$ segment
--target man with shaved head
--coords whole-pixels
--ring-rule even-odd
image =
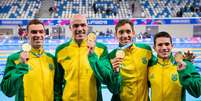
[[[99,75],[93,67],[96,66],[107,64],[109,67],[106,69],[110,69],[108,73],[110,75],[114,75],[113,74],[110,62],[109,64],[108,52],[106,46],[100,43],[98,43],[94,41],[94,45],[93,43],[89,43],[89,40],[87,40],[88,28],[87,20],[85,16],[79,14],[75,15],[74,15],[70,22],[69,28],[72,33],[72,38],[67,42],[57,47],[56,52],[56,56],[55,54],[58,64],[58,68],[60,69],[60,73],[58,74],[54,74],[56,75],[55,82],[56,86],[55,90],[59,90],[60,93],[56,93],[56,95],[55,100],[70,101],[102,101],[101,86],[101,82],[105,80],[101,75]],[[111,79],[109,75],[107,81],[108,80]],[[107,84],[113,85],[111,83],[107,82]],[[103,61],[100,64],[99,60]],[[103,66],[104,69],[107,66]]]

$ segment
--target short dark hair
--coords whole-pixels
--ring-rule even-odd
[[[133,32],[134,30],[134,26],[132,22],[128,19],[123,19],[119,20],[120,21],[116,24],[115,28],[115,32],[117,32],[118,28],[119,27],[123,25],[128,23],[130,25],[132,29]]]
[[[37,24],[41,24],[43,27],[44,29],[44,25],[40,20],[36,19],[34,19],[30,21],[27,26],[27,32],[29,30],[29,26],[35,24],[36,25]]]
[[[160,32],[154,35],[154,46],[156,43],[156,39],[160,37],[165,37],[170,38],[171,43],[172,45],[172,38],[170,34],[167,32],[164,31]]]

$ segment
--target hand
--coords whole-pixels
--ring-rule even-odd
[[[96,42],[94,41],[89,41],[88,39],[87,44],[87,46],[89,50],[88,51],[89,54],[93,53],[95,48]]]
[[[184,58],[183,54],[181,53],[183,52],[178,51],[180,52],[176,52],[175,56],[173,57],[175,57],[175,61],[178,63],[182,62]]]
[[[195,58],[196,56],[193,54],[194,53],[188,50],[187,52],[184,52],[184,59],[188,60],[189,61],[193,62],[193,61]]]
[[[29,52],[25,51],[24,51],[20,53],[20,56],[21,62],[26,64],[28,62],[29,58]]]
[[[111,61],[113,68],[113,69],[115,72],[119,72],[119,68],[122,63],[123,59],[124,58],[117,58],[117,57],[111,60]]]
[[[186,68],[186,63],[182,61],[177,63],[178,65],[177,69],[178,71],[183,70]]]

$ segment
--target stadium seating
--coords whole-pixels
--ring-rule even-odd
[[[2,0],[0,4],[0,18],[35,18],[35,13],[38,12],[39,9],[41,5],[41,1],[39,0]]]
[[[157,18],[172,17],[200,17],[201,15],[201,1],[199,0],[140,0],[140,5],[141,3],[142,10],[145,15],[145,17],[153,18]]]
[[[73,15],[78,13],[87,15],[87,17],[92,18],[126,18],[131,17],[131,12],[128,8],[129,5],[128,2],[124,1],[118,3],[114,2],[111,0],[77,0],[71,0],[73,1],[67,0],[61,0],[63,1],[57,0],[56,3],[58,9],[57,12],[52,15],[52,18],[68,18],[73,16]],[[108,7],[111,8],[112,12],[116,12],[118,14],[112,13],[107,15],[106,12],[106,10]],[[94,2],[98,10],[97,14],[93,9]]]
[[[54,13],[49,16],[52,18],[69,18],[78,13],[83,14],[84,14],[89,18],[128,18],[135,17],[134,13],[132,13],[131,4],[131,0],[121,0],[121,2],[116,2],[119,0],[66,0],[53,0],[53,5],[55,5],[56,9]],[[138,7],[140,11],[142,16],[141,17],[157,18],[172,17],[200,17],[201,15],[201,1],[199,0],[134,0],[139,3],[138,4],[142,5]],[[33,18],[37,17],[36,14],[41,9],[41,5],[42,1],[38,0],[2,0],[0,4],[0,18]]]

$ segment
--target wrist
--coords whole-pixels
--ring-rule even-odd
[[[182,70],[185,69],[186,65],[186,63],[182,61],[177,63],[178,65],[178,70]]]

